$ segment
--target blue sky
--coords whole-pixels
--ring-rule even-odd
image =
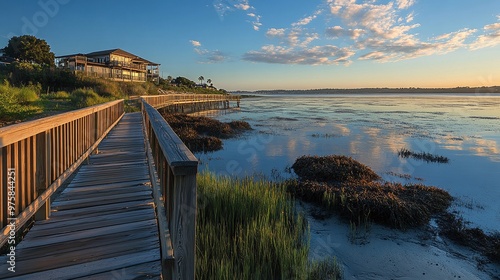
[[[500,85],[500,0],[311,0],[291,1],[237,0],[135,1],[59,0],[3,1],[0,13],[0,47],[6,46],[9,38],[15,35],[31,34],[47,41],[56,55],[120,48],[162,65],[161,70],[163,76],[184,76],[195,81],[201,75],[212,80],[215,86],[229,90],[288,89],[386,87],[440,87]]]

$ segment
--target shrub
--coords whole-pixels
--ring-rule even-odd
[[[20,104],[27,104],[31,102],[37,101],[39,98],[38,94],[37,93],[33,87],[22,87],[17,90],[15,98]]]
[[[108,100],[100,96],[94,91],[91,89],[76,89],[78,90],[74,90],[71,94],[71,103],[78,108],[82,108],[91,106],[106,102]]]
[[[57,91],[57,92],[49,94],[49,98],[54,99],[70,99],[70,94],[65,91]]]
[[[41,108],[36,105],[31,105],[27,103],[34,101],[39,98],[38,97],[32,88],[28,87],[16,88],[18,87],[13,87],[6,81],[2,84],[0,84],[0,121],[7,122],[19,120],[23,120],[30,117],[35,114],[40,112]]]

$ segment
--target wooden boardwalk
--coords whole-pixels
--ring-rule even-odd
[[[23,241],[16,245],[16,273],[8,272],[7,256],[0,256],[0,279],[11,278],[18,279],[159,279],[161,272],[160,250],[157,225],[151,191],[140,113],[125,114],[121,121],[99,145],[99,153],[91,156],[87,164],[82,165],[69,185],[52,203],[52,211],[49,219],[36,222]]]

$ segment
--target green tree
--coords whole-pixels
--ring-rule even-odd
[[[7,46],[1,50],[7,56],[18,59],[25,62],[36,63],[43,65],[53,66],[54,62],[55,56],[53,52],[51,52],[50,47],[45,40],[36,38],[35,36],[29,35],[24,35],[20,36],[15,36],[10,39]]]
[[[178,77],[174,79],[174,83],[178,85],[178,86],[182,86],[193,87],[195,86],[195,82],[192,81],[184,77]]]
[[[213,86],[212,81],[211,79],[207,79],[207,83],[211,86]]]
[[[200,82],[200,84],[201,86],[204,80],[204,77],[202,76],[201,75],[198,79]]]

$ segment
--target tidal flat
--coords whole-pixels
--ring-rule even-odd
[[[290,168],[296,159],[304,155],[326,156],[335,154],[349,156],[373,169],[384,181],[405,184],[423,184],[437,187],[450,193],[453,199],[448,211],[461,218],[468,227],[480,229],[489,234],[500,231],[500,171],[500,109],[500,95],[472,94],[466,95],[339,95],[295,95],[263,96],[244,99],[239,111],[220,114],[214,118],[222,121],[245,120],[255,129],[244,133],[237,138],[224,140],[224,149],[216,152],[195,154],[201,161],[200,168],[220,174],[240,177],[258,174],[273,180],[289,179],[296,176]],[[377,225],[370,226],[363,244],[350,244],[348,235],[352,235],[352,227],[334,217],[319,221],[309,215],[311,227],[311,257],[314,258],[314,251],[325,251],[336,256],[344,263],[347,279],[367,276],[370,270],[378,270],[372,278],[405,275],[405,265],[388,270],[387,265],[402,262],[413,254],[429,259],[436,254],[440,256],[432,265],[419,261],[417,266],[421,277],[425,273],[438,277],[446,278],[474,276],[478,279],[499,275],[499,267],[476,253],[469,253],[466,248],[454,245],[439,233],[437,221],[433,220],[420,232],[391,230]],[[377,250],[371,247],[378,243],[395,251],[399,257],[388,260],[372,260],[356,265],[350,263],[364,251]],[[412,157],[400,157],[397,152],[405,149],[418,154],[436,155],[449,159],[448,163],[427,161]],[[312,206],[305,204],[305,209],[311,210]],[[358,227],[356,235],[363,235]]]

